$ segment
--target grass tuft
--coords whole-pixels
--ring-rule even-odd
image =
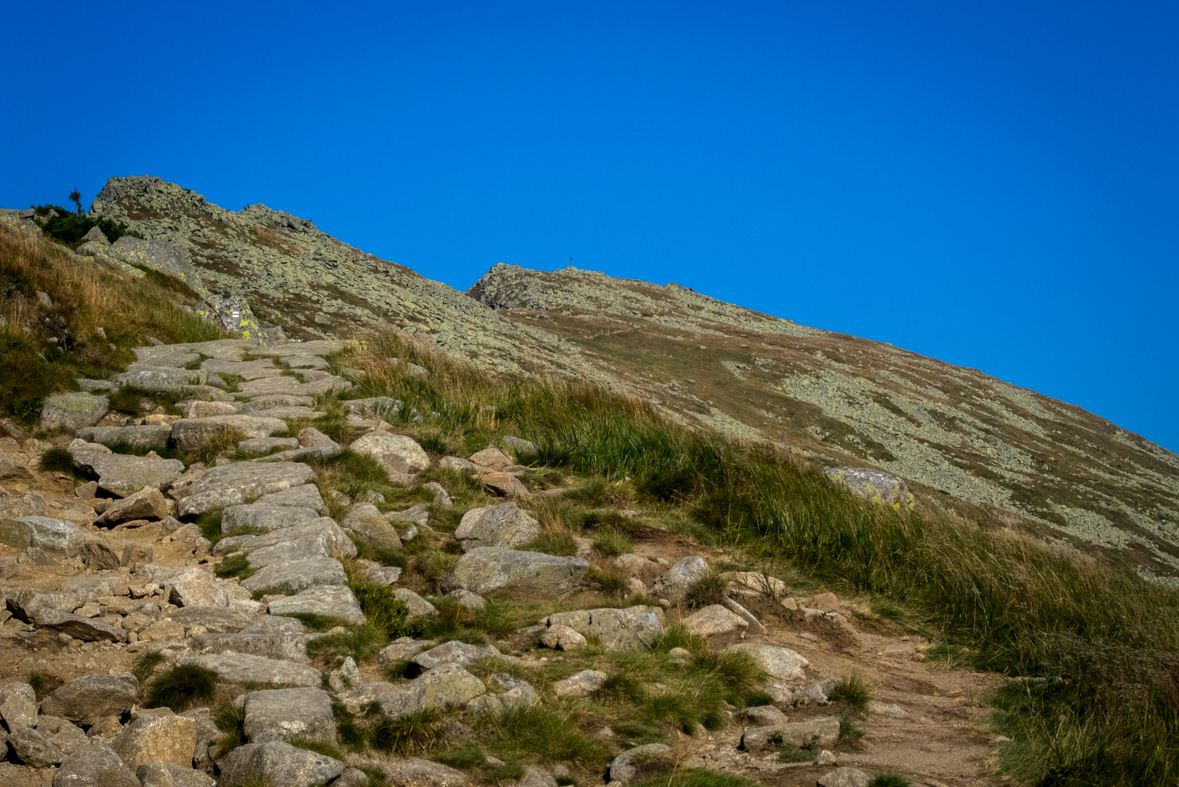
[[[850,707],[857,713],[862,715],[867,714],[871,697],[871,691],[865,680],[859,674],[852,674],[841,679],[830,692],[828,697],[831,702],[840,702]]]
[[[167,707],[176,712],[182,711],[199,703],[212,701],[217,681],[217,672],[195,665],[178,665],[155,678],[149,686],[145,701],[148,707]]]

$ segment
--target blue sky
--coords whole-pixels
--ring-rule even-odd
[[[76,184],[88,203],[110,175],[158,174],[233,210],[256,201],[308,218],[342,240],[464,290],[497,261],[548,270],[572,264],[618,276],[684,284],[721,299],[814,326],[872,338],[987,373],[1082,407],[1178,451],[1179,329],[1179,3],[998,2],[550,3],[212,3],[26,4],[6,17],[0,48],[9,93],[0,127],[0,206],[63,202]]]

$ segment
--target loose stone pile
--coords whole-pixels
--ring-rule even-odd
[[[333,520],[308,460],[336,455],[343,447],[312,426],[291,437],[276,437],[293,417],[316,418],[315,394],[350,391],[355,383],[330,371],[324,357],[342,349],[336,341],[262,347],[240,339],[138,349],[138,362],[109,381],[80,380],[83,392],[49,397],[42,412],[41,427],[75,432],[65,449],[76,471],[94,479],[77,487],[78,507],[52,512],[38,495],[0,493],[0,543],[21,549],[21,562],[70,565],[86,570],[52,590],[0,587],[0,604],[24,632],[53,631],[80,654],[101,648],[160,654],[165,666],[195,665],[213,671],[222,682],[250,686],[238,699],[244,744],[227,751],[207,706],[175,714],[166,708],[143,708],[140,682],[131,674],[83,674],[39,699],[31,684],[0,685],[0,759],[53,773],[53,785],[203,786],[270,785],[351,787],[370,783],[357,764],[378,769],[391,784],[456,786],[469,781],[463,772],[426,760],[339,760],[301,747],[307,743],[340,744],[333,702],[356,714],[375,707],[389,719],[460,708],[472,716],[504,713],[546,701],[532,684],[503,671],[481,680],[469,668],[486,657],[510,664],[535,664],[547,657],[458,642],[399,639],[380,652],[378,664],[407,663],[403,682],[365,681],[351,657],[325,674],[310,663],[307,644],[323,634],[307,633],[299,618],[312,615],[358,625],[367,619],[342,563],[357,558],[357,544],[391,550],[431,529],[427,505],[384,513],[371,502],[345,500],[344,514]],[[453,536],[462,552],[440,586],[466,608],[482,609],[491,595],[520,599],[554,599],[584,591],[590,577],[589,542],[578,557],[519,550],[541,535],[540,523],[522,507],[530,494],[512,457],[492,446],[468,458],[446,457],[439,464],[480,478],[487,493],[510,499],[467,511]],[[791,722],[778,708],[825,702],[834,680],[812,682],[806,659],[786,647],[739,640],[766,630],[740,600],[769,599],[797,621],[838,630],[849,628],[833,595],[800,602],[787,597],[783,583],[759,574],[734,572],[721,602],[682,618],[684,628],[751,656],[768,676],[766,691],[775,704],[749,710],[740,748],[746,757],[790,741],[829,748],[840,733],[836,717]],[[538,648],[567,653],[593,644],[608,651],[643,651],[666,629],[666,615],[710,569],[702,557],[688,556],[670,566],[623,554],[612,561],[642,602],[627,608],[583,609],[553,614],[521,632]],[[446,489],[417,477],[432,461],[414,438],[393,429],[381,416],[401,409],[401,402],[379,397],[347,400],[349,424],[366,431],[347,447],[377,461],[395,487],[424,486],[440,506],[451,504]],[[110,410],[108,395],[124,385],[181,397],[180,416],[159,412],[135,420]],[[168,447],[190,452],[226,434],[252,459],[188,464],[156,454]],[[624,784],[645,770],[637,766],[670,751],[659,743],[623,752],[609,766],[608,780]],[[581,697],[602,686],[607,674],[587,669],[554,684],[554,697]],[[436,605],[405,587],[395,589],[411,620],[438,615]],[[402,569],[355,560],[367,583],[395,587]],[[14,480],[31,459],[9,438],[0,478]],[[221,539],[211,544],[192,520],[221,508]],[[246,579],[216,577],[214,567],[229,557],[248,563]],[[155,563],[152,542],[183,554],[180,566]],[[553,774],[532,768],[521,783],[555,787]],[[524,454],[536,451],[527,441],[510,438],[505,447]],[[242,380],[233,392],[222,374]],[[661,571],[648,585],[653,564]]]

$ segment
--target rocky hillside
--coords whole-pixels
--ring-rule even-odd
[[[111,178],[91,210],[125,222],[148,238],[172,244],[199,272],[210,290],[243,292],[261,317],[302,338],[346,337],[367,326],[389,324],[495,372],[532,371],[595,380],[618,391],[649,399],[681,420],[742,438],[773,442],[828,466],[870,466],[903,478],[919,500],[999,524],[1030,528],[1042,537],[1113,556],[1137,567],[1145,575],[1171,582],[1179,572],[1179,457],[1086,411],[981,374],[865,339],[816,330],[717,301],[673,284],[663,286],[571,269],[547,274],[499,264],[464,294],[330,238],[308,221],[255,204],[234,213],[206,202],[201,195],[155,178]]]

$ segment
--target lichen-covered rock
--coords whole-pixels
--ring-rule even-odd
[[[722,605],[709,605],[684,619],[681,623],[689,633],[704,636],[714,636],[731,634],[749,627],[749,622]]]
[[[233,506],[223,510],[221,524],[222,534],[230,535],[242,528],[269,532],[316,519],[319,515],[315,510],[296,506],[275,506],[259,505],[255,503]]]
[[[209,633],[193,636],[187,641],[191,652],[205,655],[234,653],[296,663],[306,663],[310,660],[306,652],[307,636],[302,631],[302,626],[297,621],[279,618],[296,624],[298,631],[294,632],[252,633]]]
[[[171,427],[167,425],[144,425],[89,427],[77,430],[77,438],[111,447],[126,446],[146,450],[164,450],[167,446],[171,431]]]
[[[184,473],[184,464],[178,460],[161,458],[153,456],[138,456],[113,453],[104,446],[75,439],[67,448],[73,462],[79,469],[97,476],[99,487],[120,497],[126,497],[145,488],[165,489]]]
[[[356,548],[345,532],[331,518],[321,517],[284,528],[280,528],[264,534],[230,537],[219,542],[215,554],[226,554],[232,551],[241,551],[249,555],[252,566],[261,567],[297,560],[330,557],[350,558],[357,556]]]
[[[93,674],[79,677],[58,688],[43,699],[41,705],[41,712],[46,715],[57,716],[88,726],[107,716],[118,716],[130,710],[138,701],[139,682],[131,673],[124,673],[119,675]]]
[[[40,418],[40,427],[45,430],[61,428],[73,431],[83,428],[93,426],[109,411],[109,399],[105,396],[79,392],[47,397],[44,401]]]
[[[136,770],[136,774],[143,787],[216,787],[216,781],[208,775],[192,768],[169,763],[148,763],[141,766]]]
[[[465,552],[480,547],[497,547],[507,549],[513,549],[535,540],[540,534],[540,524],[525,512],[519,509],[515,503],[504,504],[473,509],[465,513],[455,534]]]
[[[96,619],[53,610],[48,610],[38,615],[38,627],[65,634],[74,639],[89,642],[95,641],[126,642],[128,634],[121,627]]]
[[[385,431],[374,431],[364,435],[352,443],[350,447],[354,452],[373,457],[386,471],[392,480],[399,481],[403,476],[415,474],[428,468],[430,464],[428,456],[418,443],[410,437]]]
[[[619,754],[611,762],[608,769],[608,781],[626,783],[631,781],[642,772],[644,766],[657,766],[661,763],[665,763],[661,770],[671,767],[672,748],[663,744],[648,744],[633,748]]]
[[[589,566],[588,562],[582,559],[480,546],[465,553],[442,583],[444,591],[464,589],[485,597],[494,593],[547,598],[559,598],[583,587]]]
[[[804,667],[809,666],[809,661],[794,651],[787,648],[761,644],[747,643],[742,643],[729,646],[726,651],[744,653],[752,657],[765,672],[772,677],[782,680],[801,680],[805,679]]]
[[[908,495],[904,481],[896,476],[882,471],[866,468],[842,467],[827,468],[824,472],[832,481],[843,485],[862,498],[891,505],[906,503]]]
[[[141,765],[154,762],[164,762],[191,767],[197,740],[197,731],[195,719],[189,717],[173,715],[141,716],[124,727],[109,745],[131,769],[137,769]]]
[[[268,686],[296,686],[317,687],[321,685],[322,675],[318,670],[305,664],[301,664],[238,653],[224,653],[181,657],[177,664],[195,664],[218,673],[222,680],[239,683],[251,683]]]
[[[33,689],[29,684],[21,682],[12,682],[0,687],[0,718],[10,732],[36,725],[38,711],[35,693]]]
[[[442,664],[407,684],[399,685],[380,695],[379,700],[383,711],[390,717],[398,718],[430,710],[443,710],[454,707],[461,707],[476,697],[486,693],[486,688],[480,680],[457,664]]]
[[[140,781],[135,774],[112,749],[100,742],[94,741],[76,750],[62,761],[61,766],[54,775],[52,787],[141,787]]]
[[[815,745],[825,747],[833,746],[838,738],[840,725],[839,718],[834,716],[747,729],[743,733],[740,746],[745,751],[756,752],[778,747],[783,743],[798,747]]]
[[[363,624],[366,618],[352,590],[344,585],[318,585],[306,589],[294,595],[271,602],[268,609],[270,615],[279,616],[305,614],[312,614],[339,619],[354,624]]]
[[[362,542],[378,548],[389,549],[400,549],[401,541],[396,531],[386,520],[375,506],[369,503],[358,503],[351,507],[340,524],[347,531],[351,531]]]
[[[851,767],[841,767],[824,775],[817,780],[817,787],[870,787],[873,781],[873,777],[864,771]]]
[[[691,588],[709,573],[709,568],[706,562],[699,556],[690,556],[682,559],[673,565],[671,569],[656,581],[653,587],[653,593],[658,597],[667,599],[673,602],[681,601]]]
[[[553,691],[558,696],[583,696],[593,692],[602,686],[608,677],[607,673],[596,670],[583,670],[553,684]]]
[[[280,463],[258,464],[242,462],[210,469],[197,481],[187,487],[179,501],[177,517],[195,516],[208,510],[245,503],[247,499],[258,498],[305,484],[314,477],[314,471],[309,466],[299,463]],[[259,504],[270,505],[274,503],[257,500]]]
[[[482,647],[455,640],[435,647],[423,652],[419,653],[411,658],[410,662],[424,671],[438,668],[446,664],[456,664],[462,666],[469,666],[484,658],[500,658],[502,654],[493,647]]]
[[[243,439],[270,437],[274,432],[286,430],[286,423],[277,418],[259,417],[255,415],[235,414],[183,419],[173,422],[171,429],[171,440],[179,450],[186,452],[194,451],[206,443],[222,434],[233,432],[244,435]]]
[[[586,610],[579,610],[551,615],[542,622],[548,627],[563,626],[570,628],[585,637],[596,637],[605,649],[615,651],[640,651],[646,649],[655,638],[664,631],[662,623],[662,611],[655,607],[636,606],[625,609],[610,608]]]
[[[540,642],[543,646],[557,650],[566,651],[585,646],[588,642],[583,635],[568,626],[558,624],[547,627],[541,635]]]
[[[34,548],[69,556],[76,555],[89,538],[75,523],[42,516],[27,516],[14,519],[0,519],[0,543],[20,549]]]
[[[387,784],[391,787],[469,787],[473,782],[465,773],[441,764],[427,760],[417,759],[407,759],[398,761],[383,763],[379,766]]]
[[[241,582],[241,586],[252,592],[263,591],[279,592],[296,594],[309,588],[321,585],[344,585],[347,581],[347,576],[340,562],[332,558],[313,558],[286,562],[278,562],[263,567],[254,574]]]
[[[281,787],[320,787],[339,777],[345,769],[345,765],[337,760],[308,750],[297,748],[283,741],[272,741],[264,743],[249,743],[235,749],[220,763],[221,773],[218,787],[250,787],[260,782]]]
[[[272,741],[290,741],[300,739],[337,745],[337,728],[330,695],[320,688],[294,688],[258,691],[250,693],[246,698],[244,708],[244,732],[247,740],[253,743],[264,743]]]
[[[266,494],[254,501],[254,505],[265,506],[292,506],[312,509],[322,516],[327,516],[329,510],[318,489],[314,484],[307,483],[291,487],[274,493]]]
[[[158,489],[149,487],[133,493],[109,506],[95,522],[97,526],[108,527],[134,520],[159,520],[169,515],[170,508],[167,500]]]
[[[262,336],[261,324],[243,295],[239,294],[222,295],[210,294],[194,307],[194,312],[205,319],[219,325],[229,331],[240,334],[243,339],[256,339]]]
[[[433,618],[439,613],[436,607],[416,593],[406,588],[398,588],[394,593],[396,598],[406,604],[408,611],[408,620],[414,620],[418,618]]]
[[[205,289],[198,273],[189,260],[187,254],[168,242],[157,240],[145,240],[127,235],[122,235],[112,244],[109,251],[111,255],[131,265],[148,268],[179,279],[198,293],[204,293]]]
[[[44,497],[31,491],[27,491],[20,496],[6,497],[0,497],[0,519],[13,519],[28,516],[46,516],[48,512],[48,505]],[[32,480],[31,475],[28,480]]]

